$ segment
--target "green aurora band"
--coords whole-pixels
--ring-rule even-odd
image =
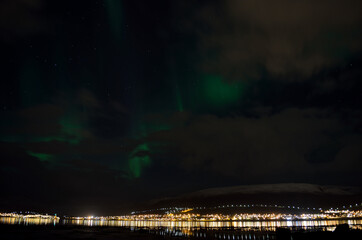
[[[117,41],[120,41],[122,36],[121,30],[122,22],[122,1],[120,0],[106,0],[105,3],[106,3],[107,13],[109,20],[110,28],[113,35]]]
[[[28,155],[32,156],[43,162],[50,162],[54,160],[54,156],[50,154],[39,153],[35,153],[31,151],[27,151]]]
[[[194,72],[193,76],[187,76],[179,77],[177,69],[173,69],[172,74],[178,77],[172,77],[174,89],[174,97],[170,102],[170,99],[163,99],[164,106],[171,112],[196,111],[200,109],[226,109],[239,101],[244,90],[242,83],[231,83],[226,81],[220,76]],[[83,140],[88,116],[81,111],[82,107],[76,107],[69,105],[63,107],[68,110],[56,122],[61,126],[58,133],[47,136],[34,136],[28,135],[0,136],[2,141],[23,143],[32,142],[47,142],[54,141],[63,142],[73,145],[77,145]],[[20,81],[21,103],[25,108],[40,104],[48,99],[50,95],[46,90],[41,88],[46,82],[41,70],[42,66],[37,62],[33,60],[28,60],[24,65],[20,75]],[[139,178],[145,168],[151,164],[151,159],[150,154],[154,149],[154,143],[144,142],[137,145],[127,156],[127,167],[131,178]],[[109,25],[110,34],[117,46],[121,47],[122,39],[123,10],[122,1],[114,0],[105,0],[106,14]],[[142,142],[150,134],[154,132],[168,130],[173,127],[165,123],[144,123],[139,120],[148,114],[141,108],[137,111],[134,131],[130,135],[136,140]],[[52,77],[59,83],[60,92],[65,92],[68,97],[74,94],[68,83],[61,80],[67,78],[65,73],[69,70],[65,68]],[[36,158],[43,162],[54,161],[57,156],[44,153],[39,153],[27,150],[27,154]],[[55,55],[56,62],[60,65],[63,61],[62,51],[58,51]],[[147,106],[147,98],[145,108],[152,108],[156,106]],[[164,87],[165,91],[169,90]],[[66,62],[62,65],[66,66]]]
[[[243,91],[243,85],[240,83],[229,83],[218,76],[210,75],[206,75],[203,79],[203,84],[202,89],[203,96],[208,105],[219,107],[225,107],[233,104],[237,102],[240,98]]]
[[[129,155],[128,160],[129,158],[129,169],[131,173],[131,177],[135,178],[139,178],[141,176],[142,170],[145,167],[149,166],[151,162],[151,158],[146,154],[150,151],[150,149],[147,143],[145,143],[138,145]]]
[[[184,94],[189,97],[190,103],[196,103],[190,106],[191,110],[196,107],[197,109],[197,102],[202,105],[198,107],[215,108],[213,109],[227,108],[240,101],[245,87],[240,83],[230,83],[222,79],[222,77],[211,75],[204,75],[196,88],[194,95]],[[136,146],[128,156],[128,164],[131,178],[139,178],[143,171],[143,169],[151,164],[151,157],[149,156],[150,152],[154,151],[154,147],[157,143],[151,143],[145,142]],[[170,130],[173,127],[165,123],[163,124],[159,122],[155,123],[137,123],[134,133],[139,133],[134,136],[136,140],[141,141],[147,138],[148,135],[154,132]],[[182,89],[175,80],[174,85],[175,92],[176,111],[181,112],[185,111],[182,99]],[[175,108],[174,104],[172,108]]]

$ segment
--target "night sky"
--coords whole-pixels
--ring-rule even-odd
[[[0,210],[32,210],[73,214],[116,214],[153,199],[174,196],[205,188],[268,183],[309,183],[325,185],[362,186],[362,2],[358,0],[273,0],[240,1],[236,0],[211,1],[171,0],[150,1],[114,0],[1,0],[0,5],[0,188]]]

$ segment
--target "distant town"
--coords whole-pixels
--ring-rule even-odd
[[[176,207],[152,209],[139,211],[134,211],[130,214],[117,216],[63,216],[62,219],[67,220],[112,220],[135,221],[250,221],[267,221],[278,220],[282,221],[313,220],[344,219],[355,219],[362,218],[362,203],[357,204],[353,204],[336,208],[331,208],[327,209],[293,206],[255,204],[240,204],[220,205],[212,207]],[[0,213],[0,218],[43,219],[55,221],[59,221],[60,217],[55,214],[41,214],[33,212],[13,212],[9,213]],[[265,212],[256,211],[256,212],[251,211],[265,207]],[[230,213],[223,213],[222,210],[226,210]],[[284,212],[278,211],[284,208]]]

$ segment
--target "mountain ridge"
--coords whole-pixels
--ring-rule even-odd
[[[349,186],[321,185],[305,183],[282,183],[280,184],[268,184],[246,185],[216,188],[208,188],[184,194],[177,196],[153,200],[147,204],[151,209],[154,208],[174,206],[213,206],[227,204],[268,204],[301,205],[330,207],[348,204],[360,203],[362,200],[362,193],[361,188]]]
[[[241,193],[248,194],[271,193],[299,193],[322,194],[345,195],[352,195],[357,193],[362,190],[357,187],[346,186],[324,185],[326,186],[306,183],[282,183],[280,184],[266,184],[244,185],[234,186],[230,187],[210,188],[205,189],[197,191],[183,195],[184,196],[190,196],[199,194],[204,195],[215,195],[230,194]]]

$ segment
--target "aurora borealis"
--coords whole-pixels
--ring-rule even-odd
[[[0,89],[0,175],[2,190],[7,193],[1,200],[1,207],[47,209],[54,208],[58,211],[79,213],[119,211],[138,203],[206,188],[247,184],[303,182],[316,184],[361,185],[362,150],[361,106],[362,46],[360,42],[362,31],[361,4],[357,1],[305,1],[296,4],[286,0],[265,1],[158,1],[98,0],[84,1],[7,0],[0,3],[0,23],[2,79]],[[28,203],[22,203],[21,198],[28,198]]]

